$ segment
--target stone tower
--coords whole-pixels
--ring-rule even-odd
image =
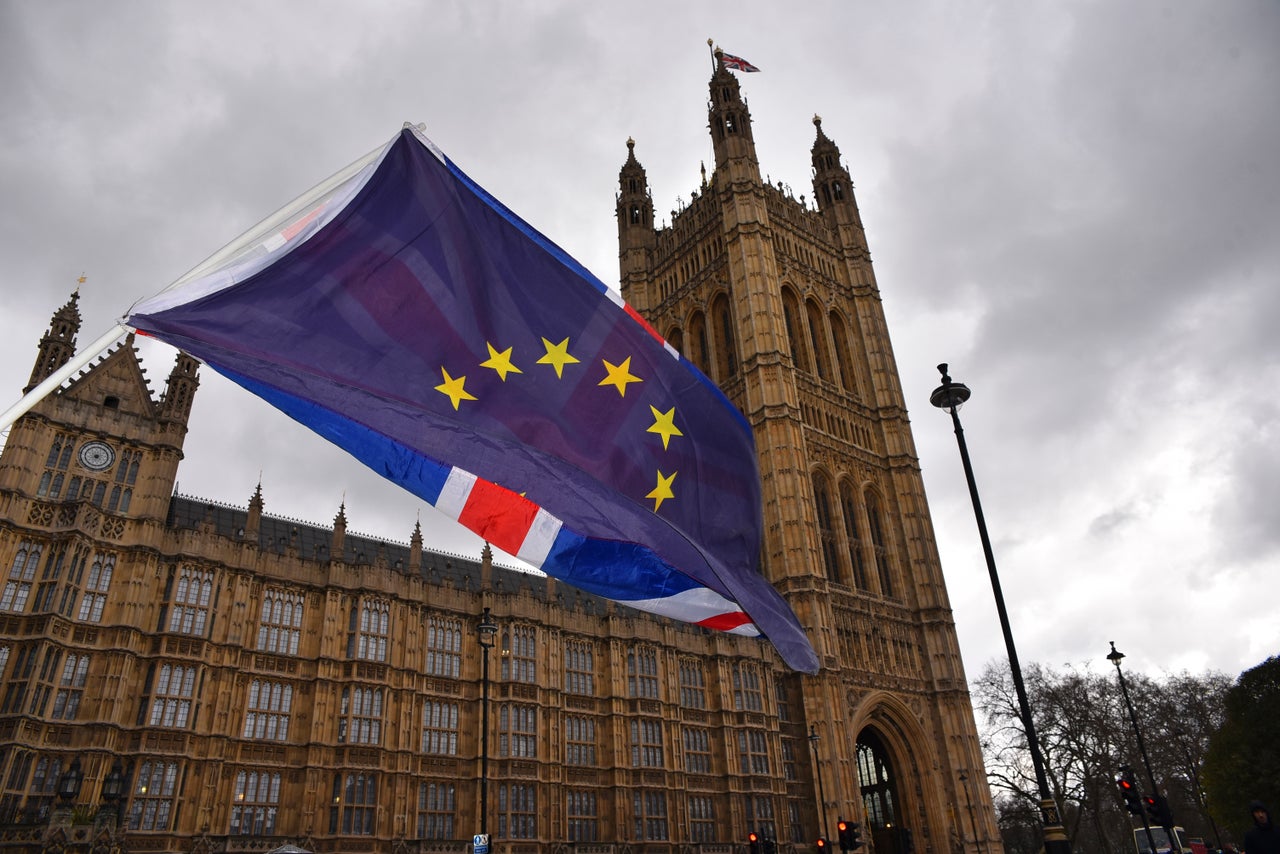
[[[833,836],[838,816],[861,822],[877,851],[950,850],[960,838],[982,837],[993,851],[999,848],[966,681],[901,387],[850,174],[818,117],[811,151],[814,206],[761,179],[749,110],[736,77],[719,63],[718,54],[707,103],[715,170],[668,226],[656,226],[647,178],[630,139],[617,200],[622,295],[723,390],[753,424],[758,449],[764,513],[763,571],[793,606],[823,663],[817,677],[795,677],[819,764],[818,785],[826,804],[818,829]],[[970,796],[979,803],[979,827],[971,830],[959,807]],[[962,775],[978,787],[966,794]]]

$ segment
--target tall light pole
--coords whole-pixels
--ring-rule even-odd
[[[811,725],[808,738],[815,767],[817,777],[819,800],[819,813],[822,835],[822,839],[830,839],[827,835],[825,793],[824,795],[820,760],[817,754],[817,747],[820,737],[816,732],[815,726]]]
[[[931,393],[931,404],[950,413],[952,420],[1000,621],[1029,750],[1038,788],[1045,850],[1049,854],[1070,854],[1070,843],[1063,828],[1057,805],[1051,794],[1023,680],[992,549],[958,412],[959,407],[970,398],[971,392],[965,384],[953,382],[947,372],[946,363],[938,365],[943,383]]]
[[[1115,666],[1130,720],[1150,785],[1150,794],[1156,801],[1160,815],[1161,824],[1164,828],[1171,845],[1174,838],[1171,825],[1172,821],[1168,813],[1167,802],[1159,792],[1136,716],[1122,671],[1121,662],[1125,656],[1117,650],[1114,641],[1110,641],[1111,650],[1107,657]]]
[[[480,834],[487,835],[488,810],[487,805],[488,772],[489,700],[489,650],[493,647],[498,627],[491,616],[489,607],[485,607],[477,627],[478,642],[482,650],[482,709],[481,732],[480,808],[479,825]]]

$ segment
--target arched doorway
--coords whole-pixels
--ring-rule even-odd
[[[872,728],[865,728],[858,736],[856,757],[859,786],[863,804],[864,821],[867,833],[873,841],[876,854],[912,854],[914,846],[910,829],[902,824],[906,813],[902,802],[892,759],[881,738]]]

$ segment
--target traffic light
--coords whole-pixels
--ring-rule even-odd
[[[1116,782],[1128,812],[1136,816],[1142,816],[1144,811],[1144,805],[1141,797],[1131,768],[1123,765],[1120,770],[1120,775],[1116,778]]]
[[[839,842],[842,852],[849,852],[854,850],[861,846],[860,829],[860,825],[856,823],[847,822],[840,818],[837,825],[839,836]]]
[[[815,841],[815,847],[818,854],[830,854],[830,843],[826,838],[820,837]]]
[[[748,836],[749,854],[762,854],[759,836],[754,832],[750,832]]]
[[[1166,798],[1161,795],[1150,795],[1143,798],[1143,804],[1152,824],[1162,827],[1173,827],[1173,819]]]

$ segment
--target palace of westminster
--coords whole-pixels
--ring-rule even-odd
[[[761,570],[793,608],[822,661],[818,675],[792,673],[764,641],[710,631],[633,611],[537,575],[493,565],[488,548],[473,560],[425,550],[419,527],[405,546],[347,533],[343,508],[329,526],[271,516],[259,487],[244,507],[174,493],[198,375],[198,362],[180,353],[158,400],[152,397],[129,337],[13,424],[0,457],[0,850],[39,850],[14,831],[110,816],[114,849],[161,852],[267,852],[289,843],[309,851],[466,854],[482,828],[492,835],[495,854],[741,854],[752,832],[780,854],[811,851],[818,836],[834,839],[839,817],[860,823],[865,852],[1002,852],[957,639],[888,331],[849,172],[815,117],[812,205],[762,180],[747,105],[734,74],[719,66],[710,80],[708,108],[715,169],[670,225],[656,226],[647,178],[630,140],[617,191],[621,287],[627,302],[716,382],[753,425],[759,454],[764,526]],[[75,293],[39,340],[29,388],[70,360],[81,325]],[[482,647],[478,626],[486,612],[497,629]]]

